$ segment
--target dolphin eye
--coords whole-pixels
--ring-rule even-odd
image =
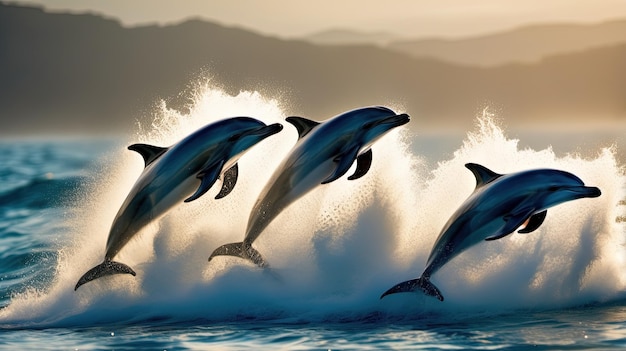
[[[229,141],[232,142],[233,142],[239,139],[242,135],[242,133],[236,133],[238,134],[233,134],[235,135],[230,136]]]
[[[363,127],[366,129],[370,129],[376,124],[373,122],[368,122],[366,123],[365,123]]]
[[[557,186],[550,186],[548,189],[548,191],[553,192],[557,191],[561,188]]]

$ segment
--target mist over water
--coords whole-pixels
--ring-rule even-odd
[[[285,121],[280,102],[249,91],[233,97],[209,85],[198,90],[186,114],[168,108],[164,102],[155,112],[153,125],[141,125],[136,134],[101,161],[86,191],[74,196],[75,211],[65,219],[71,230],[58,240],[58,259],[53,281],[13,297],[10,305],[0,311],[0,324],[54,326],[157,320],[191,321],[199,319],[213,321],[248,319],[321,321],[362,319],[377,316],[417,318],[433,314],[445,319],[459,314],[504,313],[520,309],[549,309],[622,299],[626,282],[624,261],[626,222],[617,220],[625,215],[626,178],[612,148],[598,149],[593,157],[572,155],[558,156],[550,149],[521,148],[488,114],[478,117],[475,129],[467,133],[459,150],[435,160],[427,160],[412,145],[421,136],[401,127],[389,133],[373,146],[373,165],[367,176],[351,182],[345,177],[311,191],[279,215],[253,244],[272,267],[264,271],[239,258],[219,257],[208,263],[209,254],[218,246],[243,239],[250,210],[269,177],[297,140],[297,130]],[[183,203],[138,234],[115,259],[134,268],[138,276],[120,275],[102,278],[73,290],[80,275],[102,261],[111,221],[144,166],[142,158],[124,147],[139,142],[167,147],[204,125],[220,119],[247,115],[268,123],[283,123],[283,131],[260,142],[240,159],[238,184],[226,198],[214,200],[221,184],[216,184],[206,195],[191,203]],[[431,278],[446,298],[445,303],[419,293],[393,295],[380,300],[380,294],[396,283],[420,276],[435,239],[445,222],[474,189],[475,178],[463,165],[468,162],[479,163],[501,174],[536,168],[556,168],[576,174],[588,185],[602,189],[600,198],[575,200],[550,209],[542,227],[530,234],[514,234],[497,241],[479,243],[451,261]],[[411,123],[419,125],[420,119],[413,116]]]

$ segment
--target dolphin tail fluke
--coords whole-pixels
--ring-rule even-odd
[[[136,275],[132,268],[122,263],[117,262],[110,260],[105,260],[104,262],[98,265],[91,269],[82,276],[79,280],[75,287],[75,291],[82,285],[91,281],[99,278],[105,276],[116,274],[130,274],[134,276]]]
[[[241,258],[246,259],[252,262],[258,266],[262,268],[268,267],[268,265],[263,258],[260,253],[249,244],[242,242],[232,243],[223,245],[219,247],[213,252],[209,258],[210,262],[215,256],[232,256]]]
[[[435,297],[439,300],[443,302],[444,298],[439,290],[435,285],[431,283],[429,279],[425,277],[420,278],[409,280],[398,284],[391,288],[381,295],[381,299],[386,296],[392,294],[406,292],[413,292],[419,289],[420,290],[427,295]]]

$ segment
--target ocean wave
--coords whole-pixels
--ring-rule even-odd
[[[1,193],[0,194],[0,208],[6,208],[13,209],[17,208],[38,209],[43,209],[53,207],[66,206],[71,198],[81,191],[86,184],[87,178],[83,176],[72,176],[64,178],[56,178],[51,174],[26,180],[16,186]]]
[[[246,320],[309,321],[348,321],[387,318],[454,318],[458,316],[506,313],[521,309],[542,310],[622,300],[626,282],[624,254],[626,223],[615,219],[625,216],[626,178],[612,148],[598,149],[595,157],[584,158],[572,153],[559,157],[549,148],[537,150],[521,147],[487,116],[480,116],[476,128],[466,135],[461,146],[448,158],[430,164],[410,147],[413,137],[402,131],[394,131],[373,145],[374,161],[370,173],[357,181],[339,180],[311,192],[280,214],[254,244],[273,267],[268,270],[258,269],[239,259],[227,257],[207,262],[208,255],[219,245],[243,239],[248,213],[273,168],[296,141],[296,130],[287,129],[255,147],[240,160],[240,177],[235,191],[217,202],[210,193],[195,202],[178,206],[126,246],[117,259],[132,266],[138,274],[105,277],[73,291],[74,284],[85,271],[101,261],[110,223],[143,165],[136,156],[121,152],[104,177],[89,186],[90,191],[76,199],[77,214],[67,219],[67,240],[59,247],[53,277],[45,287],[38,285],[11,298],[10,305],[0,311],[0,324],[65,326],[107,323],[139,323],[150,320],[211,322]],[[480,163],[500,173],[547,167],[569,171],[603,192],[600,198],[579,200],[554,207],[540,229],[530,235],[513,235],[500,240],[478,244],[448,263],[431,278],[446,295],[445,303],[419,293],[399,294],[380,300],[379,295],[395,283],[419,276],[440,228],[476,186],[473,175],[462,166],[468,162]],[[251,115],[272,124],[285,118],[279,103],[251,92],[232,97],[210,87],[200,93],[187,116],[163,106],[153,126],[140,134],[139,142],[167,145],[214,119],[237,115]],[[82,177],[56,182],[55,197],[82,187]],[[42,181],[34,186],[43,191],[51,184]],[[18,194],[27,195],[33,187],[21,187]],[[37,206],[55,206],[50,201]]]

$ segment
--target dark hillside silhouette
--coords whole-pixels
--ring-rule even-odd
[[[591,117],[617,121],[626,115],[626,45],[598,49],[582,53],[552,57],[536,64],[517,64],[491,68],[475,68],[449,64],[430,59],[416,59],[404,54],[368,46],[318,46],[300,41],[287,41],[258,35],[249,31],[193,20],[171,26],[122,27],[119,22],[92,15],[51,14],[37,8],[0,5],[0,133],[94,131],[118,131],[130,128],[136,119],[149,117],[153,104],[163,97],[172,107],[183,108],[186,102],[185,89],[205,72],[233,95],[241,90],[258,90],[271,97],[281,95],[287,100],[288,112],[322,120],[346,109],[373,104],[401,103],[414,118],[412,128],[443,127],[465,128],[470,126],[477,111],[488,101],[501,108],[509,124],[544,122],[548,119],[570,123]]]
[[[386,45],[392,42],[399,42],[400,40],[397,35],[385,32],[363,32],[346,29],[336,28],[338,29],[330,29],[314,33],[306,36],[301,39],[315,44],[328,45],[350,45],[359,44],[364,45],[368,44],[381,45]]]
[[[536,62],[547,56],[559,54],[573,53],[601,47],[622,44],[626,43],[626,20],[617,20],[595,24],[550,24],[527,26],[507,31],[492,34],[456,39],[432,39],[406,40],[391,42],[386,47],[393,50],[410,54],[416,57],[428,57],[452,63],[469,65],[490,66],[511,63],[531,63]]]

